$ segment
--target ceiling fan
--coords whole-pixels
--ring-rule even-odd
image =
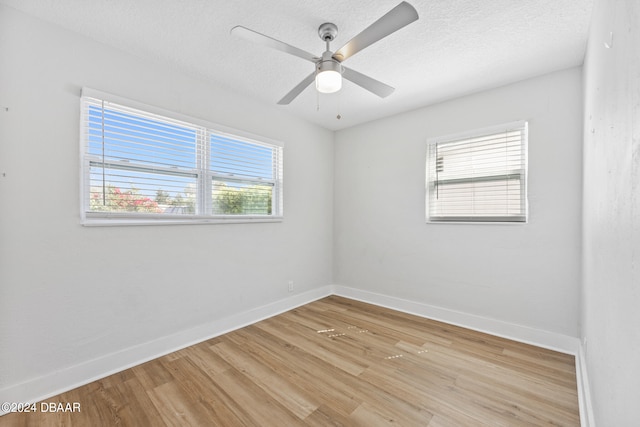
[[[383,98],[391,94],[396,89],[379,81],[351,69],[343,66],[342,62],[369,46],[418,19],[418,15],[414,7],[403,1],[356,36],[335,52],[330,52],[330,42],[334,40],[338,31],[337,26],[332,23],[323,23],[318,30],[319,37],[326,43],[326,51],[319,57],[283,42],[241,26],[236,26],[231,30],[231,34],[299,57],[315,64],[315,70],[304,79],[280,100],[278,104],[287,105],[301,93],[308,86],[315,81],[316,89],[322,93],[331,93],[339,91],[342,85],[342,77]]]

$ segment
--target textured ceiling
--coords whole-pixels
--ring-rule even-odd
[[[254,44],[230,35],[232,26],[241,25],[318,55],[324,50],[324,44],[317,35],[317,27],[324,22],[334,22],[340,31],[331,48],[336,50],[396,5],[401,0],[281,0],[261,1],[237,0],[0,0],[4,4],[138,56],[162,61],[187,72],[330,129],[339,129],[462,95],[502,85],[549,72],[582,64],[585,50],[593,0],[409,0],[421,16],[418,20],[345,61],[345,65],[397,88],[391,96],[382,99],[347,81],[339,93],[319,96],[311,85],[288,106],[275,105],[283,96],[313,70],[313,64],[285,53]]]

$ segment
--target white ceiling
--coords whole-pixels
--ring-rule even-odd
[[[396,5],[401,0],[267,0],[0,0],[4,4],[138,56],[165,62],[186,72],[333,130],[344,128],[429,104],[550,72],[583,64],[593,0],[409,0],[421,16],[418,20],[345,61],[345,65],[397,88],[391,96],[382,99],[347,81],[339,93],[319,96],[311,85],[288,106],[277,106],[276,102],[313,70],[313,64],[296,57],[258,45],[230,35],[232,26],[241,25],[318,55],[324,51],[324,44],[317,35],[317,27],[324,22],[334,22],[340,31],[331,48],[336,50]]]

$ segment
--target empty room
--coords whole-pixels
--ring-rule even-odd
[[[219,1],[0,0],[0,426],[533,426],[640,427],[640,100],[640,3],[636,0],[543,0]]]

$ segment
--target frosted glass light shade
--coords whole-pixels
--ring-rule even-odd
[[[336,92],[340,90],[342,85],[342,77],[340,72],[332,70],[326,70],[317,73],[315,80],[316,88],[319,92],[324,93],[332,93]]]

